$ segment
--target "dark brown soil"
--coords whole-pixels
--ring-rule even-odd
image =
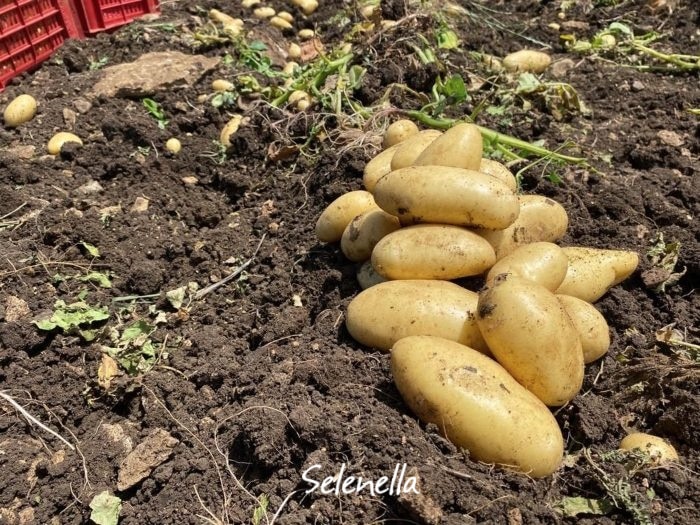
[[[291,144],[275,123],[290,115],[259,104],[246,109],[251,121],[239,131],[222,164],[212,143],[228,118],[226,112],[195,101],[214,78],[234,74],[225,66],[188,88],[154,95],[171,120],[164,132],[135,99],[99,99],[76,119],[75,132],[86,142],[82,148],[67,147],[57,159],[42,154],[52,133],[65,129],[64,112],[92,86],[100,73],[89,64],[106,56],[110,65],[133,60],[146,51],[173,50],[194,53],[182,31],[166,32],[140,22],[112,34],[66,45],[39,70],[16,80],[0,96],[1,104],[26,91],[40,100],[40,114],[18,130],[0,129],[0,218],[0,264],[0,385],[29,412],[77,446],[76,451],[34,426],[0,398],[0,523],[88,523],[92,497],[106,489],[122,498],[121,524],[251,523],[261,494],[270,499],[264,523],[377,523],[608,524],[643,523],[631,508],[636,506],[658,524],[695,524],[700,514],[700,372],[697,349],[657,342],[656,332],[671,324],[692,344],[699,344],[700,119],[686,110],[700,107],[698,75],[645,72],[566,54],[551,23],[560,23],[558,2],[521,1],[488,3],[505,27],[550,45],[555,60],[575,60],[566,77],[593,112],[556,121],[545,108],[513,109],[508,119],[484,115],[483,123],[526,140],[545,140],[552,149],[571,139],[600,171],[563,167],[555,184],[535,168],[524,175],[523,190],[551,196],[566,207],[571,223],[563,243],[636,250],[642,255],[641,270],[598,302],[611,327],[613,345],[605,358],[588,366],[582,394],[556,414],[567,442],[567,461],[555,475],[538,481],[473,461],[408,411],[392,383],[387,355],[361,347],[345,332],[342,315],[358,288],[354,266],[334,246],[318,244],[314,234],[315,219],[332,199],[361,185],[361,170],[376,148],[334,148],[327,140],[312,154],[275,162],[268,158],[269,143]],[[31,321],[49,316],[57,299],[73,302],[83,290],[89,304],[110,306],[109,328],[134,317],[148,318],[149,305],[168,314],[151,339],[167,352],[145,374],[116,377],[107,391],[97,384],[103,339],[88,344],[76,334],[40,331]],[[640,0],[602,9],[579,1],[566,18],[588,24],[578,34],[589,35],[616,19],[647,29],[660,28],[667,36],[663,45],[682,53],[700,54],[698,2],[687,0],[654,12]],[[357,61],[369,68],[359,98],[369,106],[394,81],[427,93],[439,72],[408,59],[405,38],[427,28],[425,17],[405,18],[396,35],[371,37]],[[421,497],[307,495],[302,471],[320,463],[323,475],[334,475],[345,462],[353,473],[375,480],[403,462],[420,477]],[[645,468],[629,478],[621,465],[605,457],[632,428],[664,437],[676,447],[682,460],[669,468]],[[116,479],[130,440],[135,446],[156,429],[164,429],[179,441],[171,456],[135,486],[118,492]],[[532,43],[475,18],[461,28],[462,49],[449,55],[450,64],[475,68],[469,50],[502,55]],[[650,263],[644,256],[660,235],[681,245],[676,270],[686,273],[662,293],[650,289]],[[631,491],[630,502],[604,516],[562,517],[555,507],[564,497],[610,498],[605,479]],[[259,251],[241,277],[176,312],[160,293],[194,282],[204,288],[250,258],[264,235]],[[348,30],[337,25],[340,2],[327,2],[315,15],[296,23],[297,29],[317,26],[329,48]],[[180,3],[165,3],[161,20],[192,28],[201,11]],[[113,287],[108,289],[76,279],[88,269],[111,272]],[[416,10],[394,0],[383,5],[384,18],[399,18]],[[18,318],[9,312],[10,296],[25,301],[30,312]],[[177,157],[165,151],[164,142],[179,135],[184,147]],[[214,57],[234,52],[223,44],[197,51]],[[297,118],[289,134],[303,138],[308,124]],[[130,210],[138,196],[150,199],[145,214]],[[417,108],[416,100],[394,94],[394,104]],[[94,180],[103,188],[87,195],[78,188]],[[81,243],[97,246],[101,256],[93,260]],[[118,205],[123,209],[105,220],[103,208]],[[469,115],[473,101],[450,111]],[[198,4],[207,10],[219,3],[205,0]],[[158,295],[133,302],[122,297]],[[37,147],[23,158],[21,146]],[[238,3],[229,13],[244,14]],[[190,175],[198,184],[182,183]]]

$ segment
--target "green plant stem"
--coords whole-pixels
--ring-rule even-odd
[[[636,42],[634,42],[633,47],[637,50],[659,60],[672,64],[683,70],[693,70],[700,69],[700,57],[695,57],[684,55],[665,54]],[[682,60],[687,57],[688,58],[697,58],[698,61],[695,63]]]
[[[330,75],[351,61],[354,55],[350,53],[332,61],[322,58],[326,62],[312,78],[311,81],[303,77],[292,84],[293,85],[281,95],[274,99],[270,104],[274,107],[279,107],[286,102],[293,91],[298,90],[311,91],[319,89]]]

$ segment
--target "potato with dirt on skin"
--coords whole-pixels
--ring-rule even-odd
[[[566,247],[562,249],[567,256],[569,262],[566,276],[556,293],[577,297],[591,303],[596,301],[601,297],[612,287],[626,279],[636,270],[640,259],[636,252],[621,250],[612,250],[582,247]]]
[[[371,193],[361,190],[346,193],[342,195],[329,204],[317,220],[315,231],[318,239],[323,242],[335,242],[340,241],[343,233],[348,224],[356,217],[369,210],[378,208]]]
[[[49,141],[47,145],[47,151],[52,155],[58,155],[63,147],[67,143],[75,143],[81,146],[83,145],[82,140],[76,135],[72,133],[66,132],[59,132],[54,135]]]
[[[511,170],[501,163],[492,159],[482,158],[478,171],[495,177],[503,182],[515,192],[517,189],[517,181]]]
[[[345,229],[341,238],[341,250],[348,259],[354,262],[362,262],[369,259],[376,244],[385,236],[397,230],[401,227],[397,218],[379,209],[371,209],[354,218]]]
[[[371,260],[368,260],[363,263],[358,270],[356,275],[358,283],[363,291],[364,290],[388,280],[376,272],[376,271],[372,265]]]
[[[592,304],[572,296],[557,294],[556,296],[564,308],[579,336],[582,346],[585,365],[598,359],[607,353],[610,346],[610,339],[609,328],[607,322],[603,316]]]
[[[515,276],[500,274],[492,285],[480,293],[477,312],[477,324],[490,350],[498,362],[521,384],[548,406],[561,406],[575,397],[582,385],[584,373],[584,360],[582,347],[577,331],[555,294],[540,285]]]
[[[620,443],[620,450],[628,451],[639,450],[649,455],[653,463],[657,465],[672,462],[677,462],[679,458],[678,454],[674,447],[665,440],[657,436],[639,432],[628,434]]]
[[[419,133],[419,130],[417,126],[413,121],[406,119],[400,119],[390,124],[384,134],[383,143],[383,148],[385,149],[394,146]]]
[[[509,274],[537,283],[553,292],[560,286],[567,272],[568,259],[562,249],[553,243],[545,242],[537,242],[519,247],[514,252],[495,263],[489,271],[486,278],[486,284],[491,285],[499,274]]]
[[[37,102],[31,95],[25,94],[21,94],[12,100],[5,108],[3,116],[5,125],[10,128],[14,128],[33,119],[37,111]]]
[[[365,166],[363,173],[363,185],[367,191],[373,192],[378,180],[391,171],[391,160],[401,144],[397,144],[384,150],[371,159]]]
[[[448,166],[478,171],[482,160],[483,144],[482,136],[477,125],[466,123],[460,123],[447,130],[428,145],[413,163],[414,166]]]
[[[410,137],[398,144],[398,148],[391,159],[391,171],[411,166],[424,150],[435,140],[443,134],[439,131],[430,129],[421,131],[417,134]]]
[[[402,224],[425,223],[445,224],[497,229],[506,228],[516,220],[519,210],[518,199],[514,192],[503,183],[491,176],[476,171],[444,166],[412,166],[390,172],[379,180],[374,189],[375,202],[387,212],[400,218]]]
[[[423,422],[435,424],[443,435],[459,447],[469,451],[470,458],[478,461],[503,465],[537,478],[551,475],[559,466],[563,456],[564,445],[562,433],[554,416],[539,399],[515,381],[505,369],[492,359],[467,346],[437,337],[414,336],[401,339],[393,345],[391,353],[391,369],[395,384],[405,402]]]
[[[427,279],[450,280],[482,274],[495,263],[495,252],[488,242],[478,235],[466,229],[457,226],[430,224],[406,227],[389,234],[377,243],[372,253],[372,265],[380,275],[388,279]]]
[[[231,138],[238,130],[243,121],[243,115],[237,114],[231,118],[221,130],[219,140],[222,145],[226,147],[230,147],[232,145]]]
[[[539,51],[531,50],[521,50],[505,56],[502,63],[506,70],[510,72],[519,72],[542,73],[548,68],[551,63],[551,57],[547,54]]]
[[[348,307],[346,317],[346,326],[351,336],[360,343],[366,346],[387,351],[401,338],[413,335],[432,335],[455,341],[484,352],[489,352],[475,320],[478,294],[449,281],[415,280],[396,280],[378,284],[363,291],[352,300]]]

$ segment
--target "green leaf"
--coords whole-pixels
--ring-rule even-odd
[[[92,499],[89,505],[92,510],[90,518],[96,525],[117,525],[122,505],[121,498],[111,495],[108,491],[104,491],[96,496]]]
[[[625,24],[618,22],[614,22],[610,24],[608,29],[612,33],[624,34],[632,38],[635,36],[631,28]]]
[[[108,319],[110,314],[107,308],[93,307],[81,301],[66,305],[64,301],[58,299],[54,306],[54,311],[50,319],[46,320],[34,321],[34,323],[40,330],[51,330],[58,328],[65,332],[69,332],[73,330],[81,329],[82,325],[87,325]],[[84,333],[89,337],[92,333],[86,330]],[[80,330],[77,331],[83,335]]]
[[[446,82],[444,83],[442,91],[444,95],[451,99],[450,103],[456,104],[465,101],[467,98],[467,92],[465,83],[461,76],[456,74],[448,78]]]
[[[266,516],[269,503],[268,497],[263,493],[259,498],[258,502],[258,506],[254,510],[252,521],[253,525],[260,525],[262,519]]]
[[[577,496],[575,497],[564,497],[555,507],[566,517],[575,517],[582,514],[603,515],[610,513],[614,509],[614,505],[607,499],[591,499]]]
[[[89,273],[79,278],[80,281],[86,282],[90,282],[94,283],[103,288],[111,288],[112,286],[111,280],[107,274],[100,272],[89,272]]]
[[[536,76],[531,73],[522,73],[518,79],[518,86],[516,89],[516,93],[530,93],[534,92],[538,90],[542,84],[541,83]]]
[[[184,302],[186,292],[186,288],[187,287],[183,286],[166,292],[166,298],[171,305],[174,309],[179,310],[182,306]]]
[[[100,252],[98,248],[93,245],[86,242],[80,242],[80,246],[81,245],[85,248],[89,255],[95,258],[99,258],[100,256]]]
[[[248,47],[253,50],[262,52],[267,50],[267,46],[261,41],[252,41],[249,45]]]
[[[459,47],[459,40],[455,32],[448,29],[444,29],[439,32],[437,36],[438,48],[445,49],[453,49]]]
[[[34,324],[41,330],[47,331],[51,331],[56,328],[57,324],[56,323],[51,321],[52,320],[42,320],[40,321],[34,321]]]
[[[137,339],[141,337],[147,337],[152,333],[155,327],[144,320],[138,320],[133,323],[124,329],[119,341],[127,343],[132,342],[137,343]]]

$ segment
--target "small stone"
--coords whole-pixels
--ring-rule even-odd
[[[87,100],[83,98],[77,98],[73,103],[73,105],[80,114],[84,114],[88,112],[92,107],[92,103]]]
[[[81,218],[84,216],[83,212],[73,207],[68,209],[64,212],[64,217],[73,218]]]
[[[190,186],[196,185],[199,182],[197,177],[193,176],[186,176],[181,178],[181,180],[185,185]]]
[[[590,26],[587,22],[575,20],[569,20],[561,23],[561,29],[568,31],[584,31],[588,30]]]
[[[575,62],[571,59],[566,59],[558,60],[551,65],[550,70],[553,76],[557,78],[564,77],[570,70],[574,68]]]
[[[135,200],[131,208],[131,212],[136,213],[142,213],[148,211],[150,201],[147,198],[138,196]]]
[[[75,191],[83,195],[87,195],[97,193],[104,191],[104,189],[99,182],[93,180],[80,186]]]
[[[136,152],[133,156],[134,159],[138,164],[143,165],[146,163],[146,157],[142,154],[140,152]]]
[[[122,212],[122,208],[120,204],[111,206],[104,207],[99,209],[100,217],[106,219],[111,218]]]
[[[679,147],[683,145],[684,141],[683,137],[679,134],[673,131],[669,130],[661,130],[657,133],[657,137],[665,144],[669,146],[675,147]]]
[[[180,442],[163,429],[157,429],[134,448],[121,464],[118,475],[117,489],[122,491],[132,487],[150,475],[153,469],[167,460],[172,453],[173,448]]]
[[[69,108],[63,108],[63,117],[66,127],[71,131],[75,130],[75,125],[77,121],[77,113],[73,110]]]
[[[278,232],[280,227],[279,223],[275,222],[271,222],[268,226],[268,231],[272,233],[276,233]]]
[[[22,160],[28,160],[32,158],[36,150],[36,147],[32,145],[20,145],[5,149],[8,154]]]
[[[5,312],[4,317],[7,322],[16,322],[23,318],[28,316],[31,312],[27,303],[22,299],[11,295],[7,297],[5,304]]]
[[[67,178],[71,178],[74,176],[74,172],[72,170],[68,170],[66,169],[61,171],[61,175]]]
[[[645,89],[645,84],[638,80],[635,80],[632,84],[632,90],[637,92],[641,91]]]

